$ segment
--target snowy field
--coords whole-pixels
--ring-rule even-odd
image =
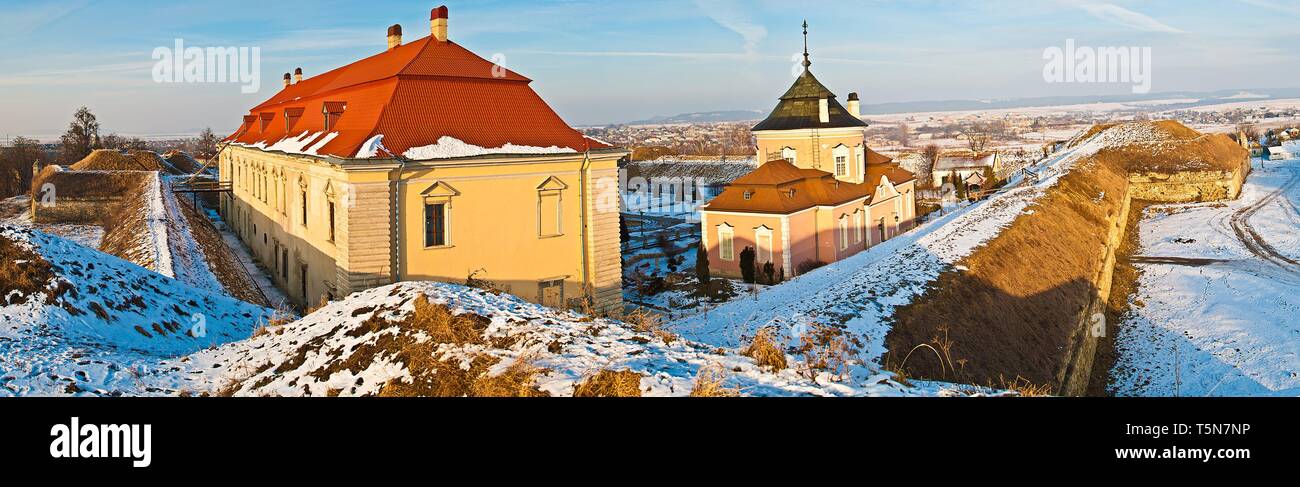
[[[1250,176],[1238,202],[1150,207],[1141,224],[1141,256],[1168,262],[1138,264],[1142,275],[1131,308],[1133,314],[1122,324],[1116,340],[1117,362],[1112,374],[1112,393],[1124,396],[1300,396],[1300,209],[1300,160],[1268,161]]]

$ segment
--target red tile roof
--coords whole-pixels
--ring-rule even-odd
[[[873,164],[868,166],[867,179],[861,184],[837,181],[830,172],[813,169],[799,168],[785,160],[774,160],[766,163],[748,174],[737,179],[702,209],[709,211],[723,211],[774,214],[789,214],[817,206],[837,206],[859,199],[873,197],[881,176],[886,176],[896,185],[915,179],[913,175],[894,164]]]
[[[484,59],[457,44],[426,37],[288,86],[251,110],[238,131],[227,139],[240,144],[273,144],[289,137],[299,137],[305,132],[316,133],[306,148],[325,140],[329,132],[339,134],[314,150],[318,154],[348,158],[356,156],[366,141],[381,134],[385,149],[399,155],[411,148],[435,144],[445,135],[475,146],[494,149],[506,145],[567,148],[578,152],[611,147],[586,137],[566,124],[529,86],[531,80]],[[294,117],[301,109],[301,115],[288,126],[285,116]],[[326,133],[324,112],[332,113]],[[257,123],[262,119],[270,119],[268,124]]]

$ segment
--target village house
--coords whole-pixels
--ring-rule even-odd
[[[1268,160],[1286,160],[1294,158],[1294,156],[1288,148],[1281,146],[1267,147],[1268,156]]]
[[[989,186],[988,175],[991,174],[995,180],[993,184],[999,179],[1004,178],[1002,161],[1000,153],[994,152],[988,155],[980,156],[941,157],[935,164],[932,171],[932,180],[937,186],[941,187],[947,184],[954,184],[958,181],[964,181],[968,187],[977,188],[984,188]]]
[[[771,262],[776,274],[790,277],[822,264],[836,262],[896,236],[915,225],[915,177],[892,160],[866,147],[866,124],[861,120],[858,95],[849,94],[847,109],[836,100],[836,96],[813,76],[806,44],[806,23],[803,71],[767,118],[751,129],[757,139],[759,167],[734,182],[700,209],[702,238],[712,272],[725,277],[741,277],[740,256],[746,247],[754,249],[756,270]]]
[[[397,281],[429,280],[462,283],[470,280],[555,308],[591,303],[598,312],[622,312],[618,182],[618,164],[629,152],[586,137],[566,124],[531,88],[529,79],[477,56],[448,38],[448,10],[441,6],[430,13],[430,35],[405,44],[398,24],[388,28],[387,50],[314,77],[285,75],[284,89],[251,110],[220,156],[220,179],[234,188],[221,202],[221,214],[292,300],[303,307]]]

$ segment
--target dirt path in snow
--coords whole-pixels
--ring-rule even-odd
[[[1289,169],[1292,174],[1286,183],[1253,204],[1235,212],[1230,219],[1230,224],[1238,240],[1255,256],[1289,271],[1300,273],[1300,263],[1282,254],[1262,238],[1250,222],[1251,218],[1262,209],[1276,201],[1280,196],[1289,192],[1300,182],[1300,170],[1293,168]]]

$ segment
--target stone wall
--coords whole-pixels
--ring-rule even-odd
[[[1109,219],[1104,261],[1093,281],[1094,294],[1089,305],[1078,314],[1076,328],[1070,340],[1057,373],[1057,390],[1059,395],[1080,396],[1086,394],[1098,346],[1106,328],[1105,313],[1109,301],[1118,249],[1125,239],[1127,231],[1137,231],[1137,227],[1127,229],[1132,200],[1140,200],[1161,203],[1185,203],[1232,200],[1239,196],[1245,179],[1251,171],[1250,158],[1243,160],[1240,167],[1232,171],[1193,171],[1174,173],[1136,173],[1129,176],[1121,211]]]
[[[1179,203],[1227,200],[1236,199],[1247,175],[1250,171],[1250,161],[1246,158],[1238,169],[1230,171],[1192,171],[1172,173],[1159,173],[1151,172],[1130,174],[1132,198],[1161,203]]]

